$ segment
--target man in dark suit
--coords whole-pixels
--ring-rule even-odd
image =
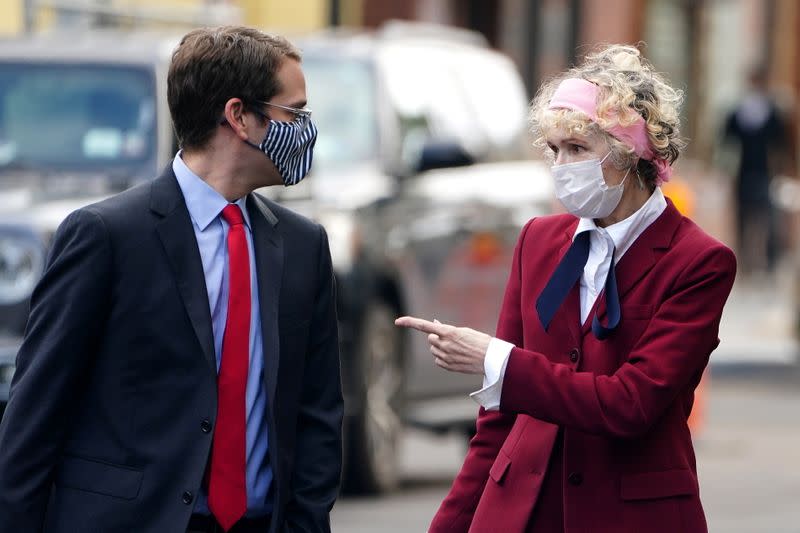
[[[192,531],[271,532],[329,532],[329,513],[340,486],[342,402],[333,275],[324,228],[252,192],[259,187],[299,182],[309,170],[316,132],[306,106],[305,83],[298,52],[288,41],[247,28],[229,27],[190,31],[173,54],[168,80],[168,100],[182,151],[156,180],[70,214],[55,236],[46,271],[33,296],[27,333],[19,354],[9,404],[0,429],[0,532],[177,532]]]
[[[725,139],[739,144],[739,159],[735,185],[737,237],[737,253],[740,258],[742,270],[748,274],[760,271],[773,274],[779,258],[780,246],[778,214],[770,197],[770,184],[773,176],[779,169],[780,158],[786,155],[789,144],[780,110],[768,92],[768,72],[763,66],[752,70],[749,76],[749,89],[743,98],[727,117],[725,123]]]

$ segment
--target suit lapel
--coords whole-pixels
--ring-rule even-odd
[[[667,199],[667,208],[635,241],[616,265],[616,277],[620,302],[624,302],[624,297],[652,268],[670,245],[675,232],[680,224],[682,216],[674,206],[671,200]],[[605,316],[606,311],[605,298],[601,296],[596,303],[598,319],[602,320]],[[587,320],[583,327],[583,335],[591,330],[591,320]]]
[[[554,316],[547,331],[548,335],[559,337],[564,334],[563,327],[565,323],[573,340],[576,344],[580,344],[581,335],[580,320],[580,282],[578,282],[569,292],[564,300],[556,311]],[[561,262],[572,244],[572,238],[575,233],[575,229],[577,226],[577,218],[564,232],[564,240],[562,242],[552,266],[546,277],[542,286],[542,290]],[[538,298],[541,291],[535,296]]]
[[[581,337],[580,320],[580,281],[578,281],[570,291],[562,304],[556,312],[556,315],[561,315],[566,324],[575,344],[579,346]],[[577,226],[577,220],[564,232],[564,241],[560,247],[555,265],[552,270],[554,271],[565,256],[573,241],[573,237]],[[552,320],[550,328],[550,334],[556,333],[551,329],[557,324],[562,322],[562,320]]]
[[[277,230],[278,219],[264,200],[255,194],[250,194],[247,200],[247,206],[253,228],[253,242],[255,250],[262,338],[264,355],[264,378],[268,395],[268,409],[273,410],[279,364],[280,344],[278,325],[279,299],[283,269],[284,252],[282,236]]]
[[[178,184],[170,166],[162,175],[154,181],[151,190],[151,209],[163,217],[156,227],[169,261],[176,284],[198,341],[209,366],[216,373],[216,361],[210,312],[204,274],[200,255],[191,220]]]

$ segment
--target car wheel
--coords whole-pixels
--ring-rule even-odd
[[[396,488],[399,482],[399,453],[403,427],[402,418],[404,379],[403,350],[402,346],[403,336],[401,329],[393,325],[397,313],[393,307],[383,302],[374,302],[366,307],[356,358],[359,368],[357,373],[358,387],[361,397],[361,409],[355,414],[346,430],[347,435],[345,488],[350,492],[361,493],[377,493],[386,492]]]

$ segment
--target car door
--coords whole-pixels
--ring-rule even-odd
[[[388,254],[401,275],[407,313],[494,334],[518,230],[528,215],[549,211],[551,192],[549,181],[535,180],[541,166],[522,169],[512,164],[477,163],[472,165],[431,170],[403,178],[400,193],[386,212]],[[517,146],[524,133],[526,108],[525,94],[517,74],[500,60],[504,75],[491,77],[478,87],[476,76],[465,74],[474,61],[497,65],[487,50],[457,43],[397,43],[384,49],[382,56],[390,99],[405,123],[414,127],[403,134],[405,158],[412,167],[415,158],[424,158],[426,146],[448,147],[474,161],[519,157]],[[478,377],[444,372],[433,365],[425,335],[409,335],[406,388],[411,399],[464,394],[481,386]],[[490,119],[492,107],[507,126],[499,127]],[[512,101],[501,104],[492,101],[492,94]],[[463,159],[452,163],[463,165]],[[528,169],[531,181],[526,183]]]

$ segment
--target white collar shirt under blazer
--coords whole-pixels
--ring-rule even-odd
[[[585,322],[597,298],[604,288],[606,277],[610,267],[613,250],[615,265],[644,231],[648,227],[663,213],[667,206],[665,198],[660,188],[656,188],[654,192],[643,206],[630,216],[623,220],[603,228],[597,226],[594,220],[589,218],[581,218],[576,229],[573,240],[579,233],[590,231],[590,246],[589,255],[580,282],[581,325]]]
[[[663,213],[667,206],[666,200],[660,188],[656,188],[654,192],[642,207],[629,217],[605,228],[599,228],[591,218],[580,219],[573,238],[581,232],[590,231],[590,251],[580,282],[581,325],[585,322],[598,296],[603,289],[612,258],[612,251],[616,263],[647,228]],[[514,345],[500,339],[491,338],[484,362],[483,388],[470,394],[471,398],[489,411],[499,409],[503,381],[508,360]]]

